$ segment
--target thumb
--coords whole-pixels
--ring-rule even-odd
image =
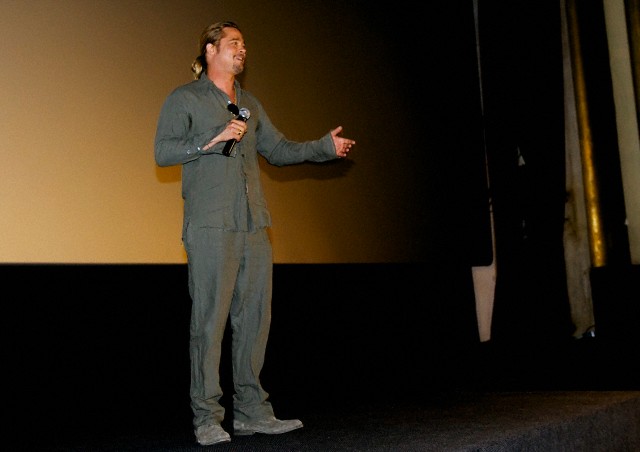
[[[341,126],[339,126],[337,127],[331,131],[331,135],[334,137],[336,137],[343,129],[343,127]]]

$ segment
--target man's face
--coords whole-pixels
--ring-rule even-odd
[[[233,75],[237,75],[243,72],[246,55],[246,49],[242,35],[238,29],[228,27],[224,29],[224,36],[220,41],[219,49],[210,44],[209,50],[213,52],[214,60],[216,65],[219,69],[233,73]]]

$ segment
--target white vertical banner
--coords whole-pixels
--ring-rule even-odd
[[[492,203],[489,199],[490,211],[491,237],[492,245],[492,254],[493,258],[491,264],[486,266],[476,266],[472,267],[472,274],[474,290],[476,313],[480,341],[485,342],[489,341],[491,336],[491,324],[493,313],[497,272],[494,221]],[[479,35],[478,10],[478,0],[473,0],[475,30],[478,74],[481,108],[484,114],[481,65]],[[487,182],[490,186],[487,155],[485,146],[485,165]]]
[[[614,100],[617,132],[626,214],[626,220],[632,264],[640,265],[640,133],[637,119],[630,54],[630,50],[624,0],[604,0],[604,11]]]

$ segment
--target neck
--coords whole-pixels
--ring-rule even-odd
[[[217,74],[212,71],[211,72],[207,72],[207,76],[214,84],[217,87],[221,90],[226,93],[229,98],[233,103],[237,103],[236,93],[235,88],[235,78],[233,75],[223,74]]]

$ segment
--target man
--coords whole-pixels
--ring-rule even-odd
[[[319,162],[347,156],[355,141],[338,136],[343,129],[340,125],[318,140],[299,143],[287,140],[273,125],[259,101],[250,93],[242,89],[235,77],[243,71],[246,57],[245,43],[238,25],[232,22],[217,22],[205,29],[200,40],[200,54],[192,64],[195,80],[174,90],[166,99],[160,114],[155,140],[155,159],[159,166],[182,165],[182,191],[184,203],[183,243],[188,257],[189,287],[192,304],[190,332],[191,384],[190,392],[196,438],[199,444],[208,445],[230,441],[230,436],[221,426],[225,410],[219,403],[222,395],[219,373],[223,333],[229,315],[232,327],[233,425],[234,435],[269,434],[283,433],[302,427],[301,420],[279,420],[275,416],[266,391],[262,388],[259,377],[263,365],[271,317],[272,269],[272,251],[267,232],[271,222],[260,182],[258,153],[273,165],[280,166],[308,161]]]

